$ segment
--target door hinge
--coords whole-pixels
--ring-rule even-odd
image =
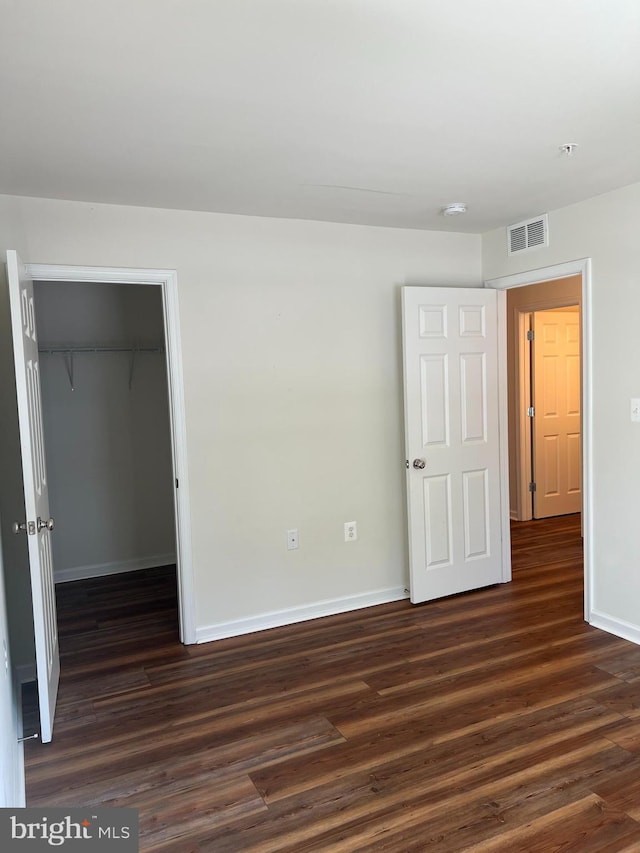
[[[534,406],[530,406],[527,410],[527,416],[530,417],[534,417],[535,415],[535,408]]]
[[[409,459],[405,460],[405,465],[408,470],[409,468],[409,460],[407,460]]]
[[[531,482],[530,484],[529,482],[529,491],[532,492],[536,492],[536,484],[535,482]]]
[[[179,487],[179,481],[177,477],[175,480],[175,486],[177,490]]]
[[[535,332],[532,330],[528,330],[527,333],[527,340],[530,341],[534,341],[535,339]]]
[[[36,522],[24,522],[20,523],[16,521],[13,523],[12,528],[14,534],[25,533],[28,535],[36,535]]]

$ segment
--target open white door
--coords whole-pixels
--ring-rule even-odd
[[[535,413],[533,419],[533,478],[535,482],[533,497],[533,514],[536,519],[565,514],[581,512],[582,506],[581,470],[582,464],[581,429],[581,404],[580,316],[578,310],[548,310],[533,312],[533,404]]]
[[[41,738],[43,742],[51,741],[60,668],[54,581],[50,538],[53,521],[49,515],[48,490],[45,460],[37,337],[35,323],[33,284],[14,251],[7,251],[7,266],[15,364],[16,384],[26,515],[17,532],[27,534],[33,605],[38,690],[41,724]]]
[[[403,328],[411,602],[417,603],[504,581],[502,564],[497,329],[497,296],[494,290],[458,288],[403,287]]]

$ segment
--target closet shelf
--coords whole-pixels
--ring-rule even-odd
[[[126,346],[120,345],[109,346],[73,345],[43,345],[39,347],[39,354],[54,355],[58,354],[63,355],[71,389],[75,391],[74,380],[74,355],[81,353],[130,353],[129,377],[129,390],[132,389],[136,355],[140,353],[165,353],[165,346],[144,346],[130,345]]]

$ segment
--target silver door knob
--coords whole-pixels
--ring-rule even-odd
[[[424,469],[426,465],[426,464],[425,460],[417,458],[415,459],[414,459],[412,464],[414,469],[419,470]]]
[[[39,532],[45,529],[52,531],[55,525],[53,517],[45,521],[38,517],[37,522],[38,533]]]
[[[14,521],[12,525],[12,530],[14,534],[18,534],[22,532],[27,532],[27,525],[25,521],[25,523],[21,523]]]

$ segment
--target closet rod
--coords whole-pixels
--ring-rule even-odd
[[[136,354],[141,353],[164,353],[164,347],[126,346],[53,346],[49,347],[44,346],[39,349],[39,353],[52,355],[57,354],[63,355],[66,369],[69,380],[71,391],[75,391],[74,374],[74,354],[79,353],[117,353],[126,352],[130,354],[129,378],[129,390],[132,390]]]
[[[45,346],[38,349],[40,353],[49,354],[89,353],[116,352],[128,352],[132,353],[147,352],[164,352],[164,347],[128,346],[130,347],[118,346]]]

